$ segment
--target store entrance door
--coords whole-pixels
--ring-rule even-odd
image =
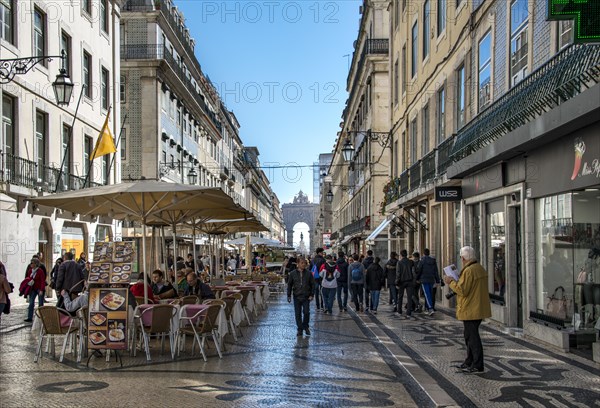
[[[513,287],[514,291],[514,297],[509,305],[509,325],[514,327],[523,328],[524,311],[523,308],[524,287],[523,280],[523,257],[521,208],[520,206],[509,206],[509,214],[511,227],[509,244],[510,246],[510,263],[514,271],[514,279],[515,283]]]

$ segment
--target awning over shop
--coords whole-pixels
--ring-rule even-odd
[[[360,234],[356,234],[352,235],[349,235],[344,238],[338,245],[345,245],[352,240],[360,237]]]
[[[380,223],[380,224],[366,239],[367,243],[372,243],[390,223],[391,222],[391,218],[386,218],[385,220]]]

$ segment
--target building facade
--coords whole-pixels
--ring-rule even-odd
[[[0,256],[14,282],[21,275],[33,253],[42,252],[44,256],[43,262],[49,267],[66,251],[74,251],[77,257],[83,252],[87,254],[95,241],[118,233],[111,220],[86,217],[34,206],[24,201],[29,197],[90,186],[120,182],[120,158],[118,154],[105,155],[91,162],[90,157],[107,115],[110,111],[108,125],[113,134],[118,135],[121,111],[118,85],[120,80],[119,39],[122,0],[95,0],[76,2],[61,2],[3,0],[0,4],[0,60],[31,57],[58,56],[65,51],[64,68],[75,85],[69,106],[58,106],[53,93],[52,84],[62,65],[61,59],[43,60],[26,73],[15,75],[10,81],[2,81],[0,114],[2,118],[0,168]],[[74,117],[79,104],[76,121]]]
[[[332,230],[337,232],[336,239],[337,247],[349,253],[357,253],[366,252],[366,239],[372,231],[383,219],[381,212],[382,195],[383,186],[389,178],[390,143],[389,132],[389,32],[388,1],[365,1],[360,10],[362,14],[358,36],[347,81],[347,89],[349,96],[342,117],[341,127],[328,174],[331,178],[326,195],[332,206]],[[344,146],[352,146],[352,157],[345,158],[341,151]],[[387,253],[387,246],[374,248],[377,255]]]
[[[419,2],[393,1],[390,17],[391,40],[390,53],[393,151],[392,179],[386,187],[386,212],[390,220],[391,249],[421,250],[428,246],[440,265],[458,263],[458,249],[464,245],[474,246],[479,259],[489,272],[489,290],[492,301],[492,320],[505,327],[543,341],[592,356],[591,350],[597,334],[598,314],[594,293],[600,269],[597,254],[600,210],[599,183],[594,163],[599,154],[597,136],[600,100],[598,92],[599,45],[573,45],[573,24],[568,21],[547,21],[547,3],[527,0],[454,2],[424,0]],[[561,311],[554,308],[553,296],[561,299]]]

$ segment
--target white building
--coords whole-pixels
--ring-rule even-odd
[[[65,69],[75,85],[70,105],[62,107],[57,105],[52,86],[61,65],[61,59],[44,60],[25,73],[19,73],[11,80],[3,78],[1,88],[2,103],[0,109],[2,128],[0,136],[0,258],[5,263],[10,280],[15,282],[21,277],[30,258],[35,252],[43,252],[45,264],[50,267],[62,251],[88,252],[94,241],[113,234],[112,226],[100,220],[84,219],[76,215],[56,212],[51,209],[34,207],[25,201],[28,197],[60,191],[82,188],[89,166],[89,159],[109,109],[112,105],[109,126],[114,135],[118,135],[120,110],[118,89],[120,65],[118,51],[121,0],[93,0],[70,2],[54,2],[27,0],[1,0],[0,5],[0,60],[40,56],[57,56],[66,51]],[[120,158],[116,155],[104,155],[93,162],[90,175],[91,182],[98,184],[119,182]],[[74,115],[80,94],[81,100],[76,121]]]

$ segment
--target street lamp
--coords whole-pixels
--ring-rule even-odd
[[[377,143],[384,148],[387,147],[391,134],[388,132],[374,132],[370,130],[364,131],[347,131],[346,134],[364,135],[368,141],[373,141]],[[353,159],[355,152],[355,148],[352,144],[348,135],[342,149],[342,154],[345,162],[349,162]]]
[[[331,189],[331,187],[328,192],[326,194],[326,199],[328,203],[332,203],[334,195]]]
[[[161,180],[164,177],[168,174],[170,170],[178,169],[180,173],[183,173],[183,170],[186,166],[181,162],[177,164],[168,162],[169,163],[163,163],[159,163],[159,168],[158,175]],[[195,185],[198,180],[198,174],[194,168],[193,164],[187,174],[187,179],[189,184]]]
[[[62,60],[62,66],[55,80],[52,84],[58,106],[67,106],[70,101],[74,85],[67,73],[65,67],[66,53],[63,49],[60,56],[36,56],[20,58],[0,60],[0,84],[6,84],[12,82],[16,74],[24,74],[30,71],[36,65],[44,61],[51,61],[52,59],[59,58]]]
[[[349,138],[347,138],[345,143],[343,147],[342,148],[342,152],[345,163],[351,161],[354,155],[355,150]]]

